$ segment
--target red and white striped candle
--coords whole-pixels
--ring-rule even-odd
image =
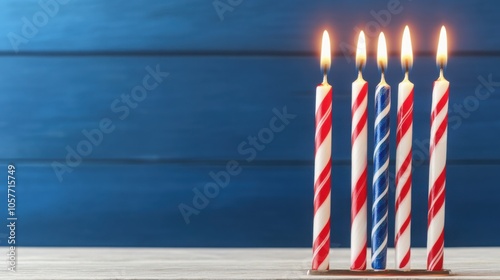
[[[398,91],[397,124],[396,143],[397,147],[396,154],[396,167],[395,222],[395,245],[396,269],[406,270],[410,270],[411,242],[411,202],[412,180],[412,141],[413,119],[413,106],[414,84],[409,81],[408,74],[413,62],[411,41],[408,25],[404,30],[402,43],[401,60],[402,66],[405,72],[405,79],[399,84]]]
[[[352,83],[352,113],[351,142],[352,146],[351,155],[351,266],[351,270],[366,270],[367,230],[367,113],[367,97],[368,83],[362,78],[362,70],[366,62],[366,46],[364,33],[361,30],[358,40],[356,56],[356,67],[358,70],[358,79]]]
[[[327,81],[327,72],[330,68],[331,58],[330,40],[326,29],[323,34],[321,56],[321,68],[324,74],[324,82],[316,87],[316,112],[315,155],[314,178],[314,211],[313,234],[313,247],[312,270],[329,270],[330,234],[330,217],[331,195],[331,155],[332,121],[332,88]]]
[[[443,269],[444,243],[445,192],[446,176],[447,140],[448,116],[449,82],[443,77],[443,70],[447,62],[447,49],[446,30],[443,25],[440,33],[437,56],[437,63],[440,69],[440,77],[434,83],[432,98],[431,125],[430,153],[429,174],[428,215],[427,257],[427,270],[436,271]]]

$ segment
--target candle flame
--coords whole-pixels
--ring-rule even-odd
[[[365,65],[366,63],[366,45],[365,36],[363,31],[361,31],[358,38],[357,48],[356,55],[356,67],[361,70]]]
[[[440,32],[439,42],[438,45],[438,49],[437,53],[436,60],[437,65],[441,68],[445,67],[447,63],[447,36],[446,29],[443,25]]]
[[[377,58],[378,66],[382,71],[383,73],[387,67],[387,49],[385,37],[383,32],[382,31],[379,35],[378,41]]]
[[[322,41],[321,56],[320,65],[321,63],[321,70],[325,73],[330,69],[331,61],[331,53],[330,40],[328,32],[325,30],[323,33]]]
[[[409,28],[410,27],[406,26],[405,27],[403,34],[402,42],[401,59],[401,63],[403,68],[406,71],[412,67],[413,61],[413,56],[411,40]]]

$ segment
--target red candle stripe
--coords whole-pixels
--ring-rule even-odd
[[[314,194],[314,217],[313,240],[313,249],[312,270],[329,270],[330,232],[330,217],[331,173],[331,157],[332,103],[332,89],[330,85],[326,84],[322,84],[317,87],[316,98],[316,124],[315,147],[315,171]]]
[[[432,271],[443,270],[444,246],[444,226],[446,170],[446,154],[448,117],[449,83],[442,78],[434,83],[433,96],[433,109],[431,115],[431,130],[429,180],[428,213],[428,229],[427,252],[427,269]]]
[[[367,224],[367,115],[368,83],[363,80],[359,79],[353,83],[352,90],[353,97],[352,104],[352,127],[351,142],[352,146],[351,187],[351,270],[366,270]]]
[[[407,79],[400,84],[398,94],[398,108],[397,121],[396,144],[397,148],[396,159],[396,197],[395,210],[396,220],[395,225],[396,233],[395,237],[396,265],[397,269],[410,269],[411,243],[411,198],[412,176],[412,137],[413,115],[413,99],[414,94],[413,85]]]

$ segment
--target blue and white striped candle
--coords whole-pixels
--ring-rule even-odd
[[[374,141],[375,145],[373,159],[374,164],[373,187],[372,222],[371,242],[372,252],[372,268],[376,270],[382,270],[386,269],[387,254],[388,226],[388,199],[389,177],[388,169],[389,165],[390,108],[390,98],[391,87],[385,82],[384,73],[387,66],[387,52],[385,38],[382,32],[379,37],[377,58],[379,67],[381,71],[381,82],[376,86],[375,101],[375,107],[376,117],[374,127]]]

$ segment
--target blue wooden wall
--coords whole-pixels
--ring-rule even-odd
[[[350,86],[356,75],[352,50],[359,28],[366,31],[370,56],[364,73],[372,96],[379,77],[374,58],[377,31],[385,31],[391,54],[386,78],[393,88],[393,105],[396,101],[397,84],[403,77],[399,61],[400,38],[405,24],[410,26],[415,57],[410,77],[415,84],[413,215],[412,239],[415,246],[425,246],[428,172],[428,146],[432,82],[438,77],[434,56],[440,25],[445,24],[448,28],[450,52],[446,77],[451,81],[446,220],[446,246],[500,245],[499,201],[500,141],[500,3],[496,1],[303,1],[270,1],[128,0],[46,1],[6,0],[0,3],[0,176],[7,176],[7,163],[14,163],[17,168],[18,242],[31,246],[311,246],[312,212],[314,112],[314,90],[321,77],[318,59],[320,34],[325,27],[330,31],[335,54],[329,78],[334,87],[333,115],[332,246],[348,247],[349,243],[350,169]],[[192,206],[195,192],[214,182],[210,174],[226,170],[228,165],[239,164],[229,182],[186,222],[179,210],[180,205]],[[270,121],[285,107],[295,117],[253,154],[248,137],[267,135]],[[6,185],[1,184],[0,214],[6,224]],[[147,82],[151,90],[141,92],[144,79],[156,70],[169,73],[153,75]],[[0,226],[0,245],[6,245],[6,226]],[[90,146],[86,135],[92,131],[95,138]],[[69,152],[80,150],[80,161]],[[374,120],[371,99],[369,123]],[[104,130],[101,137],[95,136],[95,129]],[[390,241],[395,230],[390,223]],[[138,98],[126,100],[133,92]]]

